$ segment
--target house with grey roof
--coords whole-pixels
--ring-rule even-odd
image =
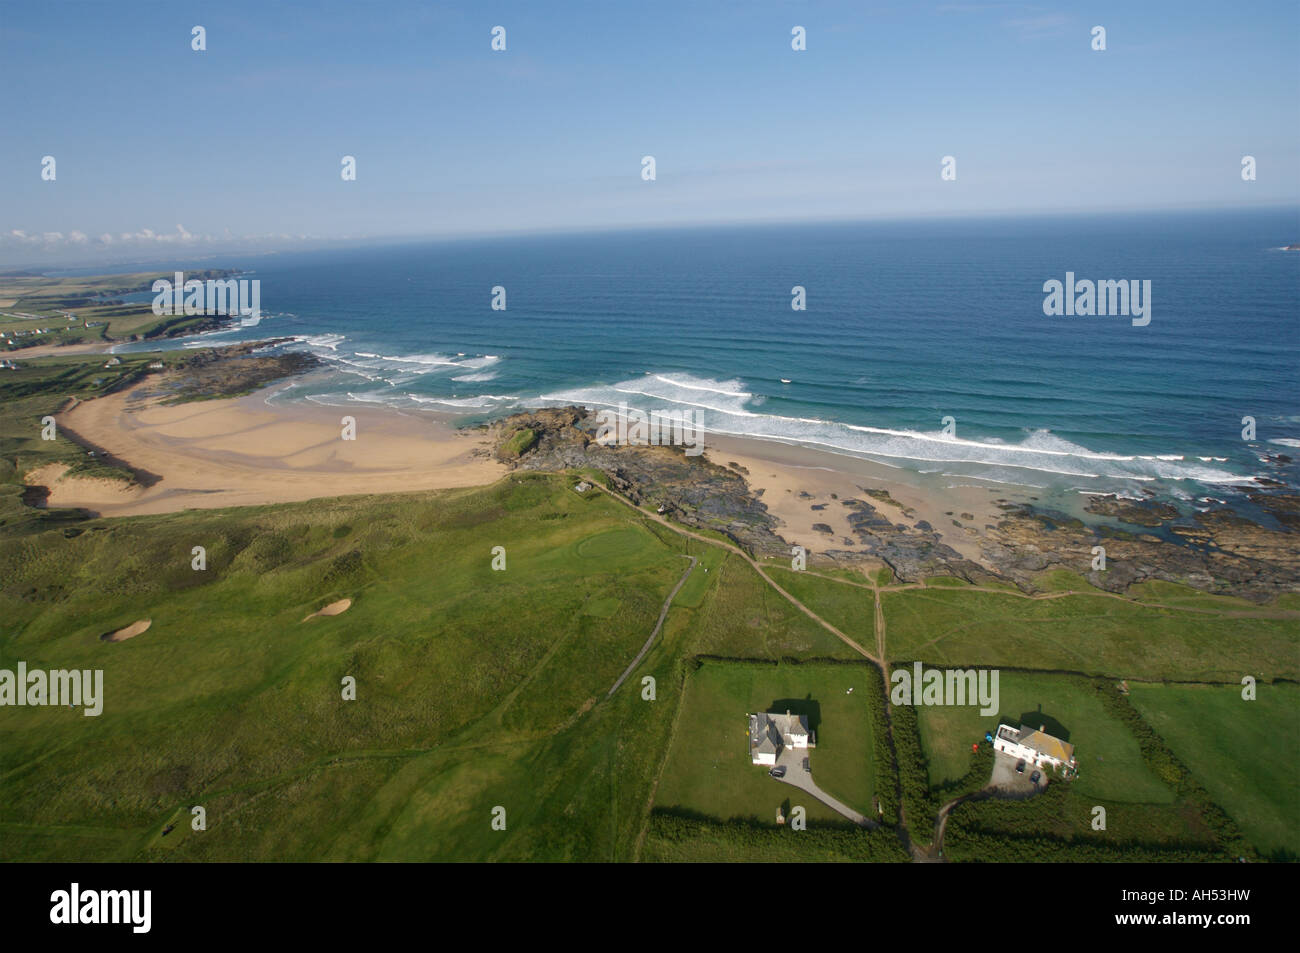
[[[749,743],[752,764],[774,765],[784,749],[803,749],[815,747],[815,736],[809,729],[807,716],[793,715],[788,709],[784,714],[774,713],[763,713],[749,714]]]

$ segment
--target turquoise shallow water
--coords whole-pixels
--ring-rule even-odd
[[[484,417],[544,402],[692,411],[706,429],[831,449],[912,471],[1062,490],[1146,491],[1195,502],[1230,498],[1232,485],[1259,474],[1294,482],[1295,470],[1275,457],[1300,453],[1300,253],[1280,250],[1300,237],[1300,215],[1295,209],[1245,212],[719,228],[408,244],[203,263],[240,266],[260,281],[265,318],[258,327],[210,335],[182,346],[287,334],[328,361],[334,372],[289,395],[332,402],[373,401]],[[1137,328],[1128,317],[1046,316],[1043,283],[1083,278],[1151,281],[1151,321]],[[791,310],[793,286],[806,288],[807,311]],[[493,286],[506,288],[506,311],[491,310]],[[1256,418],[1256,440],[1242,440],[1243,416]],[[941,433],[943,417],[954,419],[955,438]]]

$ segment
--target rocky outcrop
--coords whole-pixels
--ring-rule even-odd
[[[1282,592],[1300,591],[1300,539],[1293,531],[1269,529],[1225,509],[1195,515],[1190,521],[1168,524],[1166,536],[1096,527],[1022,504],[1007,504],[1004,519],[980,538],[983,554],[1002,573],[1028,591],[1033,589],[1032,576],[1045,570],[1060,568],[1084,574],[1095,587],[1121,593],[1134,583],[1154,579],[1184,584],[1205,591],[1265,602]],[[1106,571],[1092,571],[1094,546],[1105,547]]]
[[[840,502],[849,509],[848,520],[857,545],[863,548],[859,551],[837,550],[827,554],[841,562],[861,561],[865,557],[886,562],[901,581],[915,581],[932,575],[954,575],[975,584],[998,578],[996,574],[967,559],[943,541],[941,536],[926,521],[917,521],[915,525],[893,523],[871,504],[859,499],[847,499]],[[864,495],[899,508],[908,519],[914,515],[910,509],[902,506],[886,490],[860,487]]]
[[[639,505],[650,504],[684,525],[718,531],[753,554],[788,554],[790,547],[774,533],[776,522],[761,502],[751,494],[743,477],[732,469],[711,463],[701,456],[687,456],[683,448],[667,446],[603,446],[595,442],[595,419],[584,408],[569,406],[516,414],[491,425],[498,446],[497,458],[516,468],[547,471],[593,468],[606,473],[611,486]],[[513,456],[511,444],[519,433],[533,432],[532,446]]]
[[[237,396],[251,392],[273,382],[317,367],[322,363],[313,355],[299,351],[278,350],[277,346],[294,340],[288,337],[266,341],[249,342],[217,348],[197,349],[170,363],[168,369],[156,378],[156,391],[168,403]]]
[[[1113,495],[1090,496],[1085,509],[1089,513],[1114,517],[1124,522],[1145,527],[1157,527],[1180,516],[1178,509],[1173,505],[1152,500],[1135,500],[1121,499]]]
[[[1184,517],[1172,504],[1095,496],[1084,509],[1132,525],[1135,531],[1103,524],[1091,526],[1079,519],[1026,504],[1004,503],[998,525],[985,528],[978,538],[984,564],[971,561],[953,549],[923,520],[910,525],[891,522],[870,500],[899,506],[885,489],[860,487],[862,498],[843,499],[856,550],[832,549],[824,555],[839,564],[883,560],[903,582],[948,574],[978,585],[996,580],[1013,582],[1026,591],[1034,591],[1037,574],[1061,568],[1085,575],[1097,588],[1120,593],[1136,582],[1159,579],[1264,602],[1282,592],[1300,590],[1300,495],[1257,490],[1249,499],[1278,523],[1275,527],[1261,525],[1226,508]],[[601,446],[595,442],[593,418],[581,407],[563,407],[514,415],[493,425],[499,457],[515,468],[540,470],[597,469],[607,474],[611,486],[638,504],[650,504],[684,525],[718,531],[755,555],[788,555],[791,547],[777,534],[777,523],[734,468],[719,466],[676,447]],[[1094,546],[1106,547],[1106,571],[1092,571]],[[501,451],[512,442],[532,444],[516,454]],[[816,524],[817,531],[832,534],[830,524]]]

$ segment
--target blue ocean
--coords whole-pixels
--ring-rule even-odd
[[[1300,211],[1290,209],[945,221],[743,226],[411,243],[211,261],[190,267],[235,266],[260,280],[264,318],[257,327],[206,334],[179,347],[287,335],[328,362],[332,372],[290,387],[280,398],[427,408],[478,420],[544,404],[695,410],[707,431],[749,436],[857,456],[904,470],[1055,490],[1104,491],[1214,502],[1254,475],[1294,481],[1285,457],[1300,455],[1300,253],[1283,247],[1300,239]],[[1045,281],[1150,280],[1150,323],[1137,327],[1128,316],[1045,315]],[[792,310],[793,287],[805,288],[807,310]],[[494,287],[504,288],[505,310],[492,310]],[[1247,416],[1254,419],[1255,439],[1242,438]]]

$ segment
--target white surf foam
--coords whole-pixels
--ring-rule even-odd
[[[1082,479],[1117,479],[1147,482],[1158,480],[1192,480],[1204,483],[1238,483],[1244,476],[1176,453],[1145,455],[1100,452],[1074,443],[1046,429],[1029,430],[1018,444],[991,438],[950,437],[937,430],[932,432],[845,423],[812,417],[792,417],[756,411],[752,393],[738,380],[720,381],[683,374],[651,373],[614,383],[543,394],[530,405],[582,404],[595,408],[616,407],[621,403],[643,411],[695,408],[702,427],[708,432],[798,444],[861,457],[901,460],[932,470],[972,470],[953,474],[969,477],[975,473],[1011,478],[1015,471],[1030,471]]]

